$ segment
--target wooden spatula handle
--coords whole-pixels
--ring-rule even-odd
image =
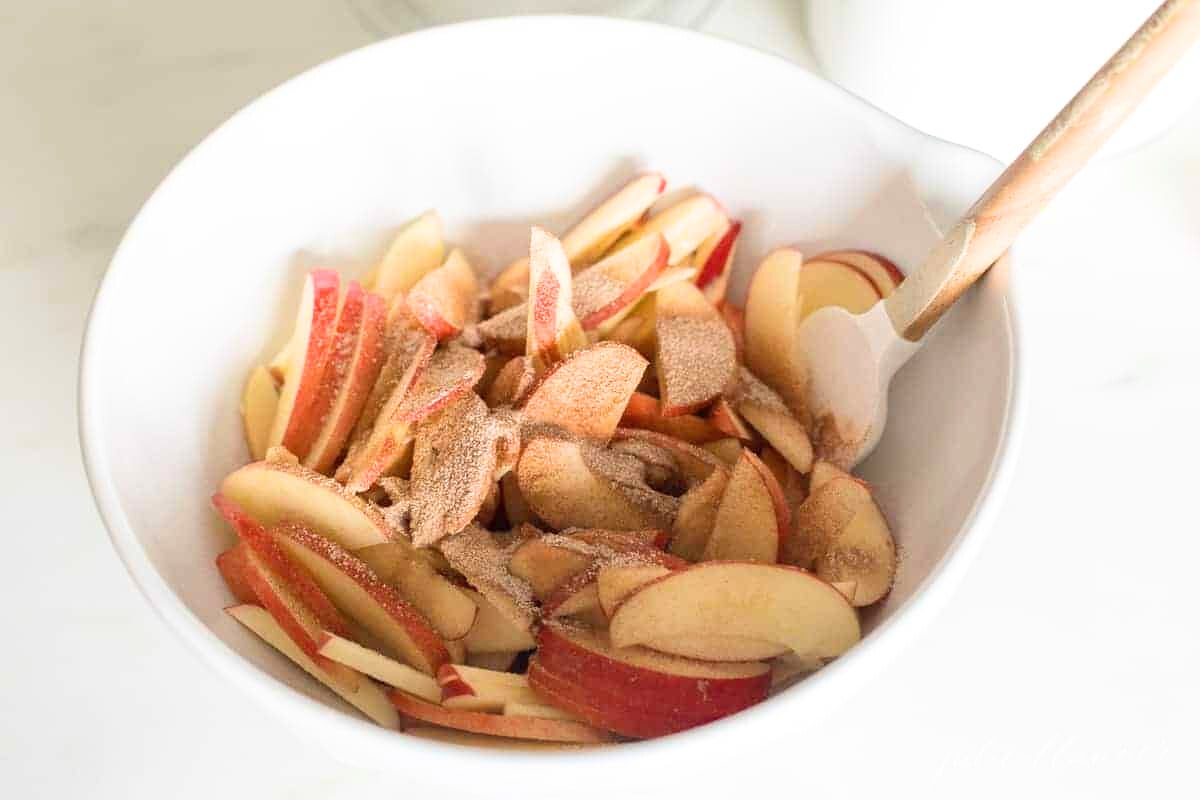
[[[967,288],[1000,257],[1023,228],[1084,165],[1158,81],[1200,36],[1200,0],[1166,0],[1116,54],[1102,67],[994,183],[986,191],[927,258],[886,301],[886,309],[897,331],[910,340],[918,340]]]

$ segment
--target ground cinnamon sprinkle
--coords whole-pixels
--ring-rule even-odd
[[[438,546],[447,561],[467,579],[469,583],[486,596],[499,592],[532,622],[537,617],[538,607],[534,599],[532,588],[527,582],[513,575],[508,568],[510,553],[502,549],[490,533],[476,525],[472,525],[461,532],[442,540]]]
[[[424,372],[395,411],[395,419],[413,421],[418,420],[446,396],[470,387],[473,373],[476,379],[483,374],[484,356],[477,351],[463,346],[450,346],[436,351]]]
[[[732,336],[727,326],[717,319],[680,316],[657,319],[656,326],[657,343],[656,362],[664,398],[673,406],[701,406],[722,392],[734,376],[737,366]]]
[[[739,371],[739,379],[737,387],[737,402],[748,402],[766,409],[786,414],[790,413],[782,397],[758,378],[747,368],[743,366]]]

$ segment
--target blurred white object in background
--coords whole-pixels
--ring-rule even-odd
[[[808,40],[821,70],[831,79],[889,113],[930,134],[983,151],[1007,162],[1016,156],[1048,120],[1160,3],[1156,0],[808,0]],[[1154,91],[1101,152],[1101,158],[1142,144],[1169,128],[1200,96],[1200,48],[1196,48]]]
[[[350,4],[370,27],[382,35],[393,35],[428,26],[458,22],[477,18],[537,14],[584,14],[640,18],[686,27],[700,27],[721,0],[349,0]]]

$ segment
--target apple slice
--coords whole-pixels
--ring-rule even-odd
[[[397,412],[431,362],[437,341],[424,330],[401,325],[397,330],[389,329],[389,356],[366,403],[354,432],[346,457],[335,476],[353,492],[366,491],[384,474],[394,468],[403,458],[412,435],[409,422],[397,418]]]
[[[720,306],[724,301],[736,247],[736,242],[742,226],[740,221],[732,221],[709,236],[698,248],[694,260],[698,268],[694,284],[704,292],[706,298],[715,306]]]
[[[251,373],[244,390],[240,407],[246,441],[252,460],[260,460],[264,458],[269,444],[270,434],[279,400],[279,392],[269,370],[260,364]]]
[[[322,269],[311,271],[306,278],[295,326],[288,348],[288,364],[267,446],[283,445],[293,452],[299,452],[297,446],[298,438],[309,423],[309,414],[319,390],[327,359],[333,343],[338,313],[338,297],[339,277],[335,271]]]
[[[530,586],[508,570],[509,555],[491,533],[475,525],[469,525],[465,530],[442,540],[439,546],[447,561],[502,615],[520,631],[530,632],[537,616],[537,609]]]
[[[521,651],[531,649],[536,646],[528,626],[519,626],[480,593],[472,590],[464,590],[477,606],[478,610],[474,625],[463,640],[465,646],[472,659],[478,655],[489,654],[511,654]]]
[[[558,588],[549,596],[543,606],[543,617],[549,619],[573,617],[587,625],[597,627],[605,627],[607,621],[601,609],[596,580],[596,569],[591,569],[574,577]]]
[[[874,285],[880,296],[886,298],[903,282],[905,275],[892,261],[876,253],[862,250],[840,250],[819,254],[814,260],[841,262],[855,268],[864,274]]]
[[[718,635],[688,634],[647,641],[644,646],[658,652],[702,661],[717,662],[741,662],[766,660],[791,652],[789,648],[775,642],[735,635]]]
[[[487,348],[509,356],[525,355],[527,347],[527,334],[529,315],[529,305],[523,301],[479,323],[476,329],[483,343]]]
[[[575,353],[546,372],[530,393],[522,409],[526,420],[554,425],[581,436],[607,441],[617,427],[627,403],[647,365],[646,360],[632,348],[612,342],[600,342]]]
[[[742,448],[742,444],[739,440],[732,438],[723,438],[723,439],[703,444],[702,448],[716,457],[724,464],[731,467],[735,465],[740,458]]]
[[[758,440],[755,434],[738,413],[730,402],[723,397],[718,397],[709,410],[707,417],[708,421],[725,437],[732,437],[748,444],[753,444]]]
[[[711,420],[690,414],[666,416],[663,412],[658,399],[641,392],[633,392],[622,414],[620,425],[626,428],[638,428],[657,432],[693,444],[703,444],[726,436]]]
[[[676,556],[691,561],[698,561],[703,558],[715,527],[719,507],[730,479],[728,471],[720,469],[713,471],[704,482],[694,486],[682,496],[678,513],[675,520],[669,550]]]
[[[808,498],[796,509],[792,535],[786,542],[781,554],[781,561],[807,569],[813,569],[817,561],[860,510],[873,502],[868,489],[862,483],[850,478],[833,478],[811,492]]]
[[[660,643],[677,636],[708,635],[747,637],[786,645],[799,655],[823,658],[837,657],[861,638],[857,613],[841,594],[829,584],[798,568],[776,564],[713,562],[677,570],[641,587],[617,606],[609,623],[612,645],[621,648],[653,641]]]
[[[617,565],[604,567],[597,573],[596,580],[598,602],[606,617],[610,617],[616,606],[634,590],[651,581],[668,573],[670,569],[664,566],[651,564],[647,565],[623,566]]]
[[[408,604],[396,589],[385,583],[360,560],[331,541],[298,524],[283,523],[272,529],[280,546],[295,561],[305,568],[315,581],[333,600],[340,610],[360,624],[388,648],[391,654],[402,659],[415,669],[430,675],[436,674],[436,669],[449,660],[449,655],[441,639],[426,619]]]
[[[570,264],[560,242],[552,235],[540,227],[534,226],[531,231],[530,248],[530,285],[526,319],[526,355],[533,359],[535,364],[543,368],[563,360],[571,353],[586,346],[587,339],[572,308],[572,277]]]
[[[854,314],[861,314],[868,310],[881,299],[881,294],[867,276],[851,265],[841,262],[812,260],[805,263],[800,272],[798,287],[802,304],[801,320],[824,306],[841,306]]]
[[[667,183],[661,174],[652,172],[636,177],[588,214],[561,239],[569,261],[575,270],[581,269],[597,259],[621,235],[639,221],[650,206],[660,197]],[[528,282],[529,262],[527,258],[522,258],[507,267],[493,282],[490,294],[490,309],[493,314],[524,301]]]
[[[816,559],[816,575],[832,584],[854,584],[849,594],[853,606],[869,605],[884,597],[890,589],[894,579],[897,564],[895,544],[887,523],[874,500],[860,507],[851,520]]]
[[[618,313],[630,307],[646,293],[667,267],[670,246],[660,234],[654,234],[604,259],[579,273],[574,280],[574,312],[585,330],[595,329]]]
[[[587,695],[600,706],[610,703],[616,707],[640,708],[649,713],[675,715],[685,718],[713,719],[749,706],[764,698],[769,684],[770,667],[761,663],[719,663],[701,662],[658,653],[643,647],[617,647],[604,632],[582,630],[551,622],[545,624],[539,632],[537,660],[546,671],[587,691]],[[673,572],[638,590],[617,608],[617,612],[651,587],[673,580],[675,575],[688,575],[696,566],[681,572]],[[693,613],[683,611],[683,616],[693,620]]]
[[[247,568],[245,551],[247,547],[243,541],[219,554],[215,560],[216,565],[224,581],[237,601],[244,604],[258,604],[258,598],[251,584],[246,577],[245,572]]]
[[[506,672],[488,670],[462,665],[448,665],[443,666],[438,672],[437,681],[441,689],[440,702],[447,708],[496,713],[502,712],[506,703],[514,702],[518,703],[537,704],[541,699],[530,689],[525,676]]]
[[[642,227],[634,233],[629,234],[614,245],[614,252],[618,252],[656,234],[662,234],[670,249],[668,264],[672,266],[679,264],[690,255],[707,239],[728,225],[728,218],[715,199],[705,194],[699,194],[688,198],[650,217]]]
[[[856,481],[869,491],[869,485],[864,481],[843,470],[832,462],[820,460],[814,462],[812,470],[809,476],[809,493],[817,491],[822,486],[837,478],[851,479]]]
[[[391,658],[355,642],[326,632],[319,641],[319,652],[324,657],[390,685],[432,702],[440,702],[442,693],[441,687],[435,679]]]
[[[668,529],[674,516],[677,502],[674,498],[654,492],[640,480],[641,465],[634,457],[611,453],[597,446],[551,438],[536,438],[526,445],[517,469],[520,491],[538,517],[554,528],[593,527],[623,530]]]
[[[656,316],[654,295],[648,293],[632,307],[627,314],[622,314],[620,320],[611,324],[605,323],[595,331],[601,339],[620,343],[632,347],[648,359],[654,358],[655,338],[654,329]],[[657,387],[657,378],[653,375],[647,376],[654,381]]]
[[[396,709],[406,718],[438,726],[474,733],[520,739],[530,739],[542,741],[598,744],[612,742],[613,738],[605,732],[580,722],[529,717],[507,716],[448,708],[421,699],[395,689],[389,696]]]
[[[464,638],[474,626],[478,611],[476,604],[466,592],[442,576],[426,559],[418,557],[410,545],[400,541],[368,547],[354,553],[385,582],[397,588],[405,600],[427,618],[443,639],[454,641]]]
[[[722,393],[734,380],[737,368],[736,353],[732,335],[720,315],[692,283],[677,283],[660,290],[656,296],[656,367],[661,396],[660,410],[666,416],[675,416],[692,412],[706,405]]]
[[[554,590],[572,577],[585,571],[591,563],[595,556],[591,546],[567,536],[540,536],[521,543],[513,552],[508,567],[512,574],[525,581],[531,586],[534,597],[543,602]]]
[[[523,703],[509,702],[504,705],[501,713],[506,716],[518,716],[533,717],[554,720],[565,720],[581,722],[580,718],[560,708],[542,703]]]
[[[461,250],[455,248],[441,266],[429,272],[416,283],[406,297],[407,304],[413,314],[429,332],[440,340],[458,335],[466,324],[472,320],[479,287],[474,271]]]
[[[538,520],[521,492],[516,471],[515,470],[501,477],[499,482],[505,517],[510,525],[517,526],[530,523],[537,524]]]
[[[736,358],[740,365],[746,363],[745,346],[746,320],[743,309],[727,301],[721,304],[720,311],[722,316],[734,337]]]
[[[806,499],[807,493],[805,489],[803,476],[776,450],[768,445],[764,445],[759,456],[764,464],[771,472],[782,489],[786,504],[789,509],[794,508]]]
[[[268,527],[284,519],[300,520],[347,548],[354,549],[392,540],[392,528],[375,507],[359,498],[336,481],[298,465],[266,461],[261,461],[244,466],[227,476],[221,483],[220,493],[239,505],[256,521]]]
[[[225,608],[226,613],[264,640],[369,718],[384,727],[394,729],[399,728],[399,716],[381,689],[365,677],[358,676],[356,688],[351,690],[332,680],[317,662],[304,653],[288,636],[271,615],[258,606],[244,604]]]
[[[702,482],[715,470],[723,468],[724,464],[715,456],[704,449],[672,436],[653,431],[621,427],[614,432],[614,441],[622,441],[634,439],[646,442],[669,452],[674,458],[677,470],[689,486]]]
[[[745,362],[751,371],[782,396],[790,409],[799,414],[805,410],[806,371],[796,346],[796,332],[801,320],[800,276],[803,260],[801,253],[793,248],[784,248],[770,253],[757,268],[750,285],[745,310]]]
[[[441,265],[444,257],[443,224],[436,210],[426,212],[403,227],[397,234],[382,260],[364,286],[389,301],[394,297],[410,291],[423,277]]]
[[[752,561],[770,564],[778,560],[780,549],[790,532],[790,513],[784,500],[782,490],[771,473],[751,451],[743,450],[741,458],[735,467],[715,515],[713,529],[704,550],[703,561],[724,560]]]
[[[315,402],[313,418],[321,424],[306,455],[302,456],[304,465],[318,472],[328,473],[344,449],[379,374],[383,359],[386,308],[382,299],[376,295],[362,292],[352,281],[339,320],[337,337],[325,371],[321,389]],[[352,308],[352,297],[362,296],[355,304],[358,310]]]
[[[524,356],[516,356],[505,363],[489,388],[485,397],[489,407],[494,408],[506,406],[511,407],[521,405],[537,381],[537,373],[532,359]]]
[[[465,528],[478,514],[490,490],[494,487],[499,451],[502,438],[517,436],[516,430],[507,430],[499,419],[491,417],[485,402],[472,392],[463,397],[425,422],[421,427],[415,441],[411,483],[413,498],[411,522],[412,540],[417,547],[427,547]]]
[[[738,409],[754,429],[800,473],[807,473],[812,469],[813,449],[804,427],[796,417],[792,415],[782,398],[745,368],[741,368],[740,373],[738,397]]]

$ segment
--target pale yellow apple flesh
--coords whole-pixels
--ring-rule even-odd
[[[442,693],[440,685],[435,679],[381,653],[350,640],[325,632],[319,642],[319,651],[321,655],[391,686],[402,689],[432,702],[440,702]]]
[[[475,624],[478,608],[470,596],[443,576],[426,560],[415,555],[410,545],[398,541],[369,547],[354,551],[381,579],[397,588],[405,600],[425,616],[444,639],[456,640],[464,638]]]
[[[364,287],[389,301],[395,296],[409,291],[427,274],[442,264],[444,255],[443,224],[437,211],[428,211],[407,224],[398,232],[381,261],[369,277],[363,283]]]
[[[252,371],[244,389],[240,408],[247,447],[253,460],[260,460],[264,458],[269,444],[271,427],[274,420],[279,399],[279,393],[274,380],[266,367],[259,365]]]
[[[773,476],[751,451],[743,450],[741,458],[735,467],[715,513],[713,528],[704,549],[703,561],[724,560],[751,561],[772,564],[777,561],[782,542],[789,534],[786,506],[783,502],[782,492]],[[783,517],[781,520],[779,506],[783,506]]]
[[[729,482],[729,472],[723,468],[713,471],[705,481],[691,488],[682,496],[678,513],[675,518],[669,550],[675,555],[690,561],[698,561],[703,558],[715,527],[719,507]],[[741,450],[739,446],[739,461]]]
[[[607,441],[619,423],[625,408],[647,365],[646,360],[632,348],[612,342],[600,342],[577,352],[545,373],[529,394],[523,406],[523,414],[526,420],[554,425],[585,437]]]
[[[511,664],[512,654],[535,647],[535,642],[530,632],[528,625],[522,626],[516,624],[504,613],[480,593],[472,590],[464,590],[477,606],[478,612],[473,626],[463,640],[471,659],[484,654],[498,654],[507,655]]]

